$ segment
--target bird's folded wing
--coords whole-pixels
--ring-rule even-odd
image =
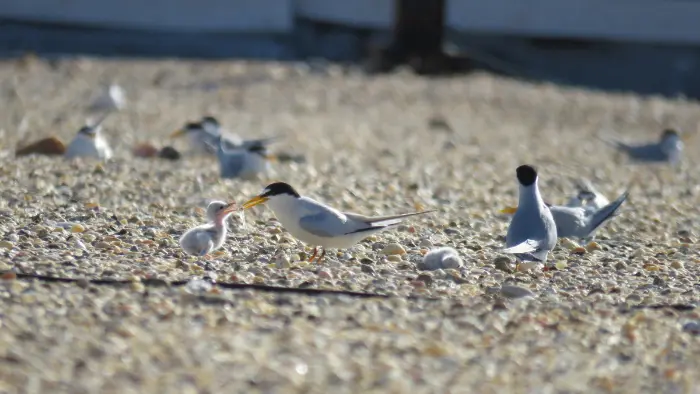
[[[411,213],[395,215],[370,217],[358,214],[350,213],[344,213],[350,220],[363,223],[370,226],[377,227],[381,227],[388,226],[400,223],[404,219],[408,217],[420,215],[437,211],[435,210],[430,210],[426,211],[416,212]]]
[[[511,247],[503,249],[502,252],[506,253],[519,254],[532,253],[536,252],[539,248],[539,242],[535,240],[529,240],[529,239],[521,243]]]
[[[299,221],[299,226],[307,232],[319,237],[327,237],[325,238],[336,236],[345,233],[344,222],[337,216],[330,212],[323,211],[315,214],[304,215]]]
[[[206,231],[201,231],[196,233],[196,240],[197,246],[195,247],[199,250],[198,255],[202,256],[206,255],[212,249],[214,245],[211,231],[204,230]]]

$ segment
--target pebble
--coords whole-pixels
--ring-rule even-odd
[[[102,241],[98,242],[93,246],[98,249],[108,249],[112,248],[112,245],[106,242]]]
[[[501,287],[500,291],[503,296],[510,298],[534,297],[534,295],[532,291],[526,288],[520,286],[514,285],[505,285]]]
[[[430,286],[433,282],[433,278],[430,274],[424,273],[419,275],[418,275],[415,280],[421,282],[425,283],[426,286]]]
[[[1,240],[3,241],[0,241],[0,248],[8,249],[12,249],[14,246],[15,245],[11,242],[5,240]]]
[[[402,255],[406,253],[405,249],[399,244],[397,243],[389,243],[391,244],[387,244],[382,250],[381,253],[388,256],[391,255]]]
[[[507,272],[508,273],[512,273],[514,270],[512,266],[511,260],[507,257],[503,256],[498,256],[494,261],[495,268],[501,271]]]
[[[331,280],[333,279],[333,276],[330,270],[324,269],[322,269],[318,271],[317,275],[321,278]]]
[[[419,267],[422,270],[433,270],[453,268],[454,269],[461,267],[463,263],[456,250],[449,247],[442,247],[431,251],[425,255]]]
[[[430,248],[433,246],[432,242],[428,239],[422,239],[421,241],[420,239],[419,246],[422,248]]]
[[[684,267],[683,263],[680,261],[675,260],[677,261],[672,261],[670,265],[671,265],[672,268],[677,269],[683,269]]]
[[[8,264],[1,262],[0,263],[0,271],[7,271],[11,269],[12,267]]]
[[[392,262],[397,263],[402,261],[402,259],[401,255],[389,255],[387,258],[387,260]]]
[[[700,321],[689,321],[683,325],[683,331],[687,332],[694,335],[700,335]]]
[[[198,294],[205,293],[211,290],[213,286],[211,282],[200,279],[193,279],[188,281],[185,287],[185,291],[192,294]]]
[[[596,242],[595,241],[591,241],[586,247],[587,251],[591,252],[595,250],[602,250],[602,246]]]
[[[70,231],[73,233],[82,233],[87,230],[86,229],[83,225],[79,224],[75,224],[71,226]]]
[[[625,270],[627,268],[627,264],[623,262],[619,262],[615,264],[615,269],[618,270]]]

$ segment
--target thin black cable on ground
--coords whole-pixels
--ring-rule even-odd
[[[285,287],[253,284],[218,282],[202,278],[201,279],[221,288],[233,290],[253,290],[262,292],[299,294],[309,296],[340,295],[363,299],[376,298],[387,299],[400,297],[392,295],[344,290]],[[187,285],[191,280],[167,281],[160,279],[143,279],[137,282],[129,280],[101,279],[71,278],[32,274],[18,273],[11,271],[0,272],[0,279],[9,274],[15,274],[17,280],[34,280],[51,283],[77,283],[112,286],[128,286],[139,282],[145,286],[162,287],[181,287]],[[679,312],[694,311],[698,306],[692,303],[686,304],[662,304],[638,305],[619,305],[618,311],[623,314],[642,309],[671,309]],[[443,298],[416,296],[407,296],[402,298],[412,300],[439,301]],[[211,303],[226,302],[230,300],[202,296],[202,301]]]
[[[224,289],[239,290],[252,290],[273,293],[290,293],[301,294],[310,296],[327,295],[341,295],[358,298],[395,298],[395,296],[376,293],[360,292],[345,290],[322,289],[310,288],[286,287],[252,284],[221,282],[214,281],[204,278],[200,279]],[[145,286],[180,287],[187,285],[190,281],[189,280],[167,281],[160,279],[143,279],[138,282],[129,280],[103,279],[71,278],[32,274],[18,273],[11,271],[0,273],[0,277],[10,273],[15,274],[17,280],[36,280],[51,283],[82,283],[96,285],[126,286],[136,283],[140,283]],[[435,300],[439,300],[439,298],[424,297],[418,296],[408,296],[407,299]]]

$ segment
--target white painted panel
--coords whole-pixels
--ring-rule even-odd
[[[700,2],[689,0],[662,1],[658,0],[447,0],[447,26],[461,31],[518,34],[538,36],[596,38],[651,42],[700,43]]]
[[[393,0],[296,0],[296,15],[313,20],[352,26],[359,27],[379,29],[387,29],[391,28],[393,21]]]
[[[1,0],[0,5],[0,17],[34,21],[88,24],[103,27],[124,27],[161,30],[259,32],[289,32],[293,26],[293,0]]]

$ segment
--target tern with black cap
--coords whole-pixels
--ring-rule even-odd
[[[434,212],[433,210],[396,215],[376,217],[370,217],[352,213],[341,212],[331,207],[299,194],[292,186],[283,182],[276,182],[269,185],[259,194],[242,205],[242,209],[248,209],[260,204],[266,204],[273,212],[284,228],[293,236],[306,244],[314,246],[314,252],[309,261],[313,262],[317,255],[319,246],[323,249],[318,261],[322,260],[325,255],[327,248],[345,249],[353,246],[370,235],[393,228],[409,217]]]
[[[220,169],[220,177],[226,179],[238,178],[248,180],[253,179],[268,172],[270,165],[270,161],[275,160],[274,156],[270,155],[267,150],[266,140],[247,141],[246,146],[232,149],[226,148],[223,138],[220,135],[215,138],[215,147]]]
[[[517,179],[519,183],[519,200],[518,207],[511,221],[506,238],[506,248],[503,252],[515,254],[519,261],[526,262],[544,263],[550,251],[555,247],[557,240],[557,230],[552,214],[541,197],[538,187],[538,175],[536,169],[529,165],[521,165],[516,169]]]
[[[684,141],[688,141],[693,134],[681,134],[677,131],[673,129],[665,129],[661,134],[658,141],[644,144],[630,144],[614,138],[604,137],[598,137],[603,141],[617,150],[626,154],[632,161],[642,163],[665,163],[676,164],[680,161],[684,146]]]
[[[617,215],[621,205],[628,199],[629,191],[625,191],[618,198],[599,209],[593,210],[583,206],[574,207],[550,205],[545,203],[549,209],[556,225],[557,235],[560,238],[574,238],[584,241],[593,240],[596,231],[608,221]],[[516,207],[508,207],[499,212],[504,213],[511,214],[518,211]]]
[[[589,185],[587,190],[581,189],[578,195],[579,203],[574,206],[561,206],[544,203],[550,211],[555,223],[558,238],[573,238],[585,241],[592,240],[596,231],[609,220],[616,216],[622,204],[627,200],[632,183],[627,190],[620,195],[616,200],[609,202],[604,196],[600,195]],[[498,212],[508,214],[514,214],[519,209],[516,207],[508,207]],[[605,201],[605,204],[599,208],[596,207]],[[570,199],[570,204],[574,205]],[[575,201],[576,197],[571,199]]]
[[[188,136],[193,151],[199,153],[204,153],[211,154],[216,153],[219,141],[223,141],[225,148],[229,150],[240,149],[247,149],[260,144],[268,145],[274,141],[277,137],[249,140],[243,140],[239,136],[223,131],[218,120],[211,116],[204,116],[200,122],[190,122],[170,135],[171,140],[184,136]]]
[[[80,128],[78,132],[66,148],[65,157],[69,159],[79,157],[88,157],[106,160],[111,158],[113,154],[108,142],[101,133],[101,125],[110,113],[106,113],[92,126],[87,125]]]
[[[220,248],[226,240],[227,232],[226,220],[230,214],[237,210],[235,203],[227,203],[220,201],[212,201],[207,207],[207,216],[209,223],[193,228],[184,233],[179,240],[180,245],[185,252],[189,254],[202,257]]]

